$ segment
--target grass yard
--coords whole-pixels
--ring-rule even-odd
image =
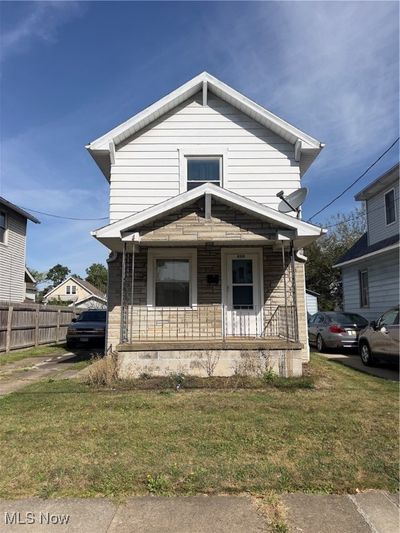
[[[66,348],[65,344],[61,344],[57,345],[49,345],[34,347],[26,349],[14,351],[7,353],[0,353],[0,366],[9,363],[15,362],[26,358],[35,357],[39,357],[57,355],[63,355],[69,352]]]
[[[135,494],[159,494],[234,493],[251,492],[259,495],[271,491],[352,492],[371,488],[395,491],[398,486],[398,385],[363,374],[313,355],[311,373],[315,380],[315,388],[288,390],[272,387],[256,390],[184,390],[180,392],[169,390],[93,390],[84,384],[68,380],[40,383],[1,399],[0,453],[0,498],[16,498],[34,496],[50,497],[107,496],[123,497]]]

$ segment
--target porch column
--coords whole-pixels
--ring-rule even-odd
[[[127,320],[126,297],[126,292],[125,294],[126,286],[126,270],[127,248],[127,243],[123,241],[122,246],[122,252],[121,275],[121,302],[120,309],[121,307],[120,330],[120,342],[122,343],[127,341]]]
[[[287,303],[288,298],[287,289],[286,270],[286,266],[285,253],[284,243],[285,242],[281,241],[282,259],[283,276],[284,286],[284,305],[285,317],[286,335],[286,339],[289,340],[289,332],[288,311],[288,301]]]
[[[291,260],[292,282],[292,287],[293,309],[293,321],[295,341],[299,341],[299,328],[298,319],[297,296],[296,273],[295,253],[294,244],[291,240]]]
[[[121,280],[121,309],[120,332],[120,342],[122,343],[127,342],[132,339],[132,326],[133,304],[134,278],[134,260],[135,244],[123,241],[122,246]],[[132,248],[132,252],[128,253],[128,248],[129,244]]]

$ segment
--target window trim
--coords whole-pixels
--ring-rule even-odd
[[[359,284],[360,308],[369,308],[370,301],[369,298],[369,284],[368,269],[358,270],[359,274]],[[366,303],[363,303],[363,274],[366,274],[367,279],[366,288]]]
[[[220,188],[227,188],[228,178],[227,170],[228,166],[228,150],[226,146],[214,145],[204,145],[202,146],[182,146],[178,148],[179,160],[179,192],[182,193],[187,191],[187,157],[221,158]]]
[[[385,222],[386,226],[390,226],[395,223],[396,223],[397,219],[396,200],[395,188],[393,187],[385,192],[384,195],[384,202],[385,218]],[[390,192],[393,192],[394,210],[394,220],[388,224],[387,217],[386,198],[387,196]]]
[[[0,245],[4,246],[8,246],[8,214],[6,211],[0,210],[0,213],[3,213],[5,218],[4,236],[4,240],[2,241],[0,241]]]
[[[175,307],[178,309],[191,309],[197,307],[197,249],[186,248],[178,249],[162,249],[148,249],[147,266],[147,306],[157,308],[155,304],[155,298],[156,270],[155,266],[158,259],[185,259],[189,261],[189,306]],[[161,306],[165,308],[169,306]]]

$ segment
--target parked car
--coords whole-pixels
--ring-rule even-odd
[[[316,346],[318,351],[321,352],[328,348],[357,348],[359,332],[368,325],[368,321],[360,315],[354,313],[336,312],[318,312],[312,316],[308,323],[309,343]]]
[[[362,362],[369,367],[378,361],[377,360],[383,359],[398,363],[400,347],[399,340],[399,305],[387,311],[376,321],[371,321],[367,327],[360,333],[359,340],[359,351]]]
[[[72,322],[68,327],[66,339],[67,348],[72,348],[82,344],[86,345],[93,344],[104,346],[105,342],[106,316],[106,311],[96,310],[88,310],[81,313],[78,318],[72,320]]]

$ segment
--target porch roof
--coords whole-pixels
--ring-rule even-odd
[[[208,183],[176,196],[140,212],[93,231],[92,235],[110,249],[117,251],[121,249],[123,241],[140,243],[140,237],[136,231],[139,227],[191,204],[203,197],[209,196],[225,204],[262,221],[267,221],[275,225],[277,229],[276,235],[271,237],[271,241],[284,240],[293,240],[298,248],[305,246],[324,234],[327,231],[319,227],[278,211],[225,189],[216,186]],[[180,242],[179,244],[189,244],[189,239],[186,243]],[[260,242],[266,239],[260,237]],[[193,244],[202,244],[196,242]]]

